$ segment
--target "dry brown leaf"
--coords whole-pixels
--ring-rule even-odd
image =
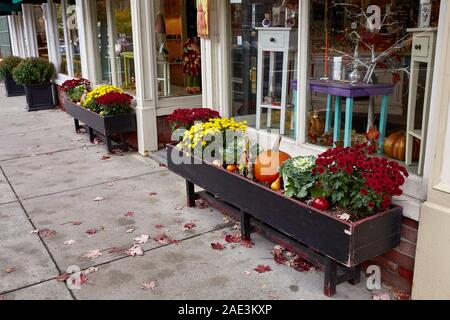
[[[99,250],[90,250],[92,251],[88,251],[84,256],[83,254],[82,258],[89,259],[95,259],[102,256],[103,255],[101,251]]]
[[[159,286],[158,282],[156,281],[149,281],[151,280],[142,282],[139,288],[142,290],[152,290]]]
[[[9,274],[12,273],[16,271],[16,267],[14,265],[13,267],[9,267],[4,270],[4,272]]]
[[[140,245],[147,243],[150,237],[151,236],[145,235],[141,235],[140,237],[137,237],[133,240],[138,244],[142,244]]]
[[[133,247],[126,251],[127,255],[131,256],[132,257],[139,256],[143,256],[144,254],[144,252],[141,246],[137,244],[133,246]]]
[[[45,238],[50,238],[56,236],[56,231],[48,229],[43,229],[45,230],[39,230],[38,234],[39,234],[40,237]]]

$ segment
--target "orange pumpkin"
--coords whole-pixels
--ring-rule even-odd
[[[282,164],[287,160],[291,159],[291,156],[285,152],[279,151],[281,140],[281,136],[278,141],[274,146],[273,150],[266,151],[262,153],[257,157],[254,168],[254,174],[257,181],[266,184],[271,185],[280,178],[279,170]]]
[[[397,132],[386,138],[384,146],[384,150],[386,155],[390,157],[401,161],[405,161],[406,157],[406,136],[404,132]],[[413,148],[412,161],[418,161],[420,156],[420,141],[417,139],[413,139]]]

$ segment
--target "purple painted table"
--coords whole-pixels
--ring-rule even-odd
[[[371,84],[359,83],[353,84],[334,81],[310,80],[310,88],[311,92],[328,94],[327,105],[327,111],[325,132],[329,132],[331,128],[332,101],[335,96],[335,109],[334,142],[340,141],[341,116],[342,108],[342,98],[346,98],[346,109],[345,134],[344,143],[345,147],[350,147],[351,143],[353,126],[353,114],[354,98],[363,97],[382,96],[382,102],[379,128],[380,134],[380,150],[382,150],[386,133],[387,118],[389,101],[389,96],[394,92],[394,85],[390,84]]]

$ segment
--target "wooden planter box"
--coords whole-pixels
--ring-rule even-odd
[[[4,79],[5,87],[6,91],[6,95],[7,97],[24,96],[25,94],[25,89],[23,86],[17,85],[17,84],[12,77],[8,76],[7,75]]]
[[[80,122],[85,124],[88,128],[91,142],[94,142],[94,131],[98,133],[106,139],[106,144],[109,152],[111,152],[115,149],[121,149],[125,150],[129,147],[125,142],[125,133],[135,132],[137,127],[135,113],[116,115],[103,117],[96,113],[82,107],[66,99],[65,102],[65,106],[66,112],[74,118],[76,132],[81,128]],[[114,135],[118,135],[122,138],[120,144],[114,145],[112,139]]]
[[[25,86],[25,91],[28,108],[28,111],[34,111],[54,109],[56,105],[55,93],[53,84],[45,84],[43,85],[33,85]]]
[[[209,198],[222,201],[221,207],[239,213],[241,217],[242,237],[247,240],[250,236],[250,225],[252,221],[267,234],[281,240],[285,244],[295,247],[304,252],[302,256],[311,262],[325,267],[325,280],[324,291],[327,296],[335,295],[337,284],[349,281],[354,284],[359,282],[361,273],[360,264],[385,253],[397,247],[400,243],[402,208],[398,206],[394,206],[389,210],[354,223],[341,220],[327,213],[308,206],[303,202],[289,198],[262,185],[219,167],[203,162],[194,165],[193,158],[188,158],[191,162],[187,164],[178,164],[173,161],[172,154],[182,157],[182,152],[172,145],[167,145],[167,152],[168,168],[187,180],[188,205],[195,205],[194,185],[201,187],[209,194]]]

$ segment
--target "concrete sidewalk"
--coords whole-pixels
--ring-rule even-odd
[[[224,236],[235,232],[221,213],[209,208],[184,208],[185,189],[183,180],[151,160],[132,152],[102,160],[107,151],[103,145],[91,145],[87,136],[74,133],[72,118],[60,111],[25,112],[25,98],[4,98],[4,88],[0,88],[0,300],[27,299],[214,299],[325,299],[322,293],[323,273],[315,271],[300,273],[291,268],[276,264],[271,254],[274,244],[261,236],[254,235],[254,248],[228,245],[224,251],[212,250],[211,243],[225,243]],[[98,266],[98,271],[87,275],[88,279],[79,290],[69,290],[65,282],[57,282],[57,276],[66,273],[70,266],[76,266],[83,270]],[[356,287],[346,284],[339,286],[335,299],[371,299],[372,295],[362,284]],[[130,257],[120,250],[131,248],[135,237],[150,235],[149,241],[143,245],[145,255],[141,257]],[[152,239],[164,234],[180,243],[166,245]],[[158,287],[146,291],[140,288],[144,281],[157,281]],[[81,257],[91,250],[100,250],[102,255],[94,259],[86,259]],[[273,271],[261,274],[253,270],[259,265],[269,265]],[[183,231],[185,223],[195,223],[196,227],[189,231]],[[39,235],[33,230],[42,230]]]

